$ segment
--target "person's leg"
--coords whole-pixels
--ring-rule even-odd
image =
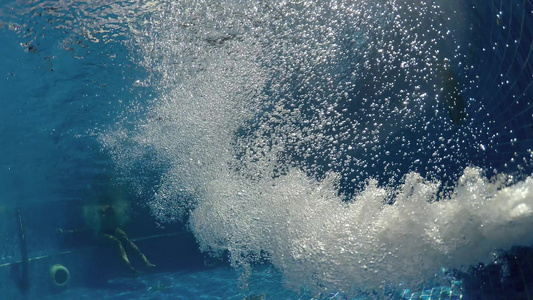
[[[103,233],[98,234],[100,240],[105,244],[115,249],[119,255],[120,258],[122,263],[128,270],[129,271],[135,274],[139,273],[132,267],[122,244],[121,241],[114,236],[109,234]]]
[[[125,247],[129,248],[132,252],[136,255],[145,263],[146,267],[154,267],[156,266],[151,263],[150,263],[146,257],[134,243],[130,240],[129,239],[124,231],[119,228],[118,227],[115,231],[115,237],[119,239]]]

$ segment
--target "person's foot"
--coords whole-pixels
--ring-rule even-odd
[[[151,269],[155,267],[155,265],[150,262],[149,261],[143,254],[142,257],[142,258],[145,264],[146,268]]]
[[[152,269],[156,267],[157,266],[149,262],[146,262],[146,268],[151,269]]]

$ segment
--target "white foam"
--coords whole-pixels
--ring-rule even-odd
[[[533,225],[533,177],[510,185],[504,175],[493,181],[486,179],[481,168],[467,167],[452,193],[436,201],[441,182],[426,180],[416,173],[410,173],[392,187],[380,187],[377,180],[368,179],[363,189],[347,202],[339,196],[340,175],[329,171],[323,180],[317,180],[314,171],[321,168],[287,161],[283,155],[297,145],[310,145],[299,154],[306,159],[319,152],[326,153],[334,166],[359,162],[350,150],[359,149],[363,153],[379,150],[379,144],[403,131],[418,130],[442,119],[424,96],[410,104],[422,102],[418,114],[407,107],[399,110],[386,99],[376,105],[379,109],[366,111],[354,116],[371,117],[377,124],[362,124],[360,119],[346,119],[334,109],[340,98],[324,94],[322,83],[343,66],[336,38],[345,27],[355,25],[342,23],[365,14],[358,3],[344,2],[341,15],[307,7],[258,8],[227,0],[221,9],[183,2],[164,10],[172,13],[155,17],[153,32],[144,32],[149,38],[136,45],[145,57],[144,66],[158,78],[159,95],[150,106],[147,119],[137,121],[134,132],[121,129],[102,135],[102,142],[123,169],[136,171],[134,161],[140,161],[143,167],[162,166],[160,185],[148,188],[153,215],[161,222],[181,221],[188,213],[190,227],[203,250],[218,256],[228,251],[233,266],[238,267],[266,259],[282,272],[288,286],[298,289],[302,286],[355,293],[363,288],[380,289],[389,283],[415,286],[432,277],[442,267],[458,267],[492,260],[494,251],[517,245],[533,245],[533,236],[527,232]],[[306,98],[318,113],[307,121],[286,90],[292,89],[310,90]],[[461,148],[453,144],[459,137],[441,136],[431,143],[435,148],[434,157],[449,150],[460,152]],[[410,35],[404,40],[429,53],[433,46]],[[260,127],[248,135],[236,134],[250,123]],[[414,65],[423,65],[430,57],[415,58],[422,53],[412,53]],[[395,96],[405,93],[391,82],[379,92],[386,95],[389,89],[401,90]],[[410,79],[417,80],[432,73],[427,68],[421,76],[412,71]],[[366,53],[362,54],[358,70],[367,70]],[[309,77],[297,77],[291,87],[296,68]],[[369,21],[367,30],[382,30]],[[416,143],[401,135],[402,144]],[[367,83],[367,78],[356,74],[354,78]],[[339,159],[343,153],[349,153],[347,162]],[[339,142],[346,136],[353,136],[353,141]],[[393,63],[397,53],[386,53]],[[402,123],[401,130],[390,124]],[[270,94],[263,92],[270,83]],[[385,49],[391,45],[385,42],[381,46]],[[373,164],[373,159],[360,164]],[[384,9],[379,3],[373,8]],[[270,56],[274,49],[280,53]],[[279,63],[275,59],[287,60]]]
[[[488,182],[476,168],[467,168],[452,196],[434,203],[439,184],[425,181],[416,173],[409,174],[397,192],[378,187],[375,181],[369,181],[363,192],[350,203],[343,202],[337,195],[334,176],[322,182],[316,182],[295,169],[283,177],[263,182],[251,182],[245,179],[227,178],[209,184],[211,191],[192,213],[191,226],[204,250],[219,251],[229,248],[234,264],[247,263],[261,256],[262,251],[266,252],[270,261],[283,272],[288,284],[297,288],[303,284],[314,287],[323,286],[351,292],[361,287],[380,288],[386,283],[403,283],[414,286],[435,275],[441,267],[460,267],[493,260],[495,251],[517,245],[533,245],[530,229],[533,225],[533,177],[500,190],[501,182]],[[395,193],[393,205],[384,204],[391,193]]]

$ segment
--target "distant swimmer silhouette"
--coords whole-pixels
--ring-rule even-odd
[[[147,268],[152,268],[156,266],[151,263],[135,244],[129,239],[124,231],[119,228],[117,214],[116,210],[113,205],[103,205],[98,207],[97,211],[98,223],[98,227],[96,230],[92,230],[100,242],[113,248],[118,253],[122,263],[132,276],[137,276],[141,273],[134,268],[133,268],[127,255],[126,250],[130,251],[141,259]],[[86,228],[71,230],[64,230],[60,228],[57,230],[60,235],[67,234],[73,234],[83,232],[92,231],[88,228]]]

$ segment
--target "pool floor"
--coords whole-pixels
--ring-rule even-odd
[[[252,300],[285,299],[289,300],[298,299],[352,299],[356,300],[371,299],[394,299],[403,300],[434,299],[465,299],[460,292],[461,286],[449,287],[436,287],[418,292],[411,292],[407,290],[399,291],[388,296],[378,295],[371,292],[367,295],[354,298],[349,298],[337,292],[317,294],[305,289],[296,292],[284,288],[281,275],[270,266],[257,267],[246,280],[242,280],[240,273],[227,267],[221,267],[199,271],[192,271],[172,272],[153,274],[145,274],[135,278],[120,278],[110,279],[105,287],[99,288],[69,288],[55,295],[51,295],[44,299],[160,299],[203,299]]]

